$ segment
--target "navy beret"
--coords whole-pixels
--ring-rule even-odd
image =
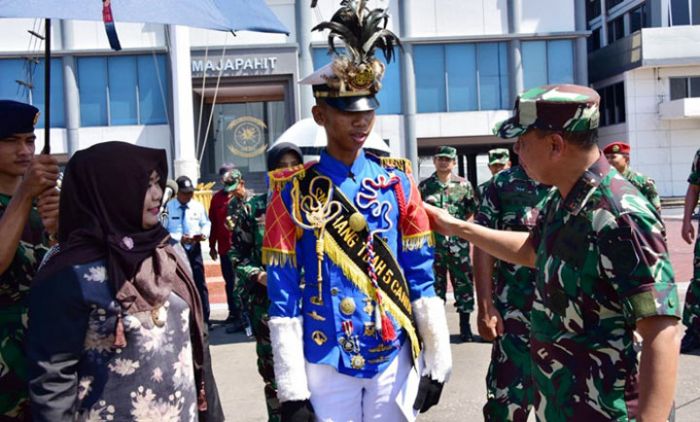
[[[39,118],[39,110],[35,107],[31,105],[11,100],[0,100],[0,139],[6,138],[14,134],[23,133],[29,133],[34,132],[34,128]]]

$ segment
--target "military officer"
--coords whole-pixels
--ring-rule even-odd
[[[256,349],[258,370],[265,384],[265,395],[269,422],[277,422],[281,421],[280,408],[274,376],[272,349],[270,341],[270,333],[267,323],[269,319],[268,312],[270,303],[267,294],[267,274],[262,263],[262,241],[265,229],[264,221],[267,204],[267,192],[252,196],[242,207],[237,210],[232,236],[232,247],[229,252],[233,266],[237,268],[237,277],[246,293],[247,300],[246,304],[252,330],[256,340]],[[303,158],[301,150],[295,145],[290,143],[281,143],[272,147],[268,152],[268,169],[293,168],[301,165]]]
[[[629,156],[631,149],[630,145],[621,141],[616,141],[606,146],[603,151],[609,163],[646,197],[659,212],[661,208],[660,198],[657,192],[654,180],[642,174],[635,171],[630,168],[630,160]]]
[[[45,155],[34,157],[35,141],[34,126],[38,118],[38,109],[30,105],[10,100],[0,100],[0,421],[22,421],[29,420],[26,359],[24,349],[28,318],[28,294],[33,277],[57,230],[58,208],[58,194],[55,188],[59,170],[54,158]]]
[[[377,158],[362,150],[375,121],[376,98],[384,68],[371,53],[379,47],[389,60],[397,38],[385,29],[387,13],[379,8],[372,11],[373,20],[362,18],[370,13],[364,2],[344,2],[331,21],[319,24],[318,29],[331,28],[331,43],[336,36],[346,43],[346,51],[361,54],[352,58],[344,55],[335,56],[332,63],[301,81],[311,85],[317,102],[312,111],[315,122],[325,129],[328,142],[318,161],[299,168],[274,172],[270,176],[272,195],[266,214],[263,260],[267,271],[271,339],[273,349],[275,374],[283,421],[336,420],[413,420],[417,411],[426,411],[437,402],[451,368],[451,355],[443,301],[434,294],[432,233],[407,159]],[[368,33],[382,32],[378,45],[357,45]],[[422,347],[424,366],[419,375],[413,365]],[[301,290],[299,268],[303,268],[305,287]],[[417,386],[418,396],[408,393],[410,385]],[[397,403],[397,398],[404,387],[406,396]]]
[[[485,421],[526,421],[533,406],[535,396],[530,357],[530,314],[534,297],[535,271],[525,266],[498,260],[475,246],[474,251],[474,270],[478,309],[477,323],[481,337],[493,342],[491,361],[486,377],[487,393],[487,402],[483,410]],[[532,180],[520,165],[500,171],[494,175],[481,198],[478,212],[474,220],[477,224],[494,229],[526,232],[533,228],[538,214],[537,204],[546,197],[549,187]]]
[[[596,144],[599,118],[599,95],[590,88],[574,85],[552,85],[531,89],[521,94],[516,102],[514,116],[497,126],[496,133],[503,138],[519,137],[514,147],[521,164],[531,178],[554,187],[540,206],[537,221],[530,233],[495,230],[455,219],[445,212],[427,205],[434,227],[447,235],[460,235],[497,258],[537,269],[534,300],[531,315],[531,360],[536,393],[535,406],[538,419],[551,421],[630,420],[666,420],[673,401],[678,361],[679,341],[678,321],[680,314],[678,295],[665,238],[665,229],[655,209],[627,180],[611,167]],[[635,329],[643,340],[640,363],[633,347],[633,336]]]
[[[493,179],[493,177],[501,171],[511,167],[510,154],[508,149],[504,148],[496,148],[488,151],[488,163],[487,165],[492,177],[486,181],[478,185],[477,190],[477,196],[481,198],[489,184]]]
[[[469,317],[474,308],[474,294],[472,270],[469,243],[461,239],[446,237],[436,234],[436,252],[434,268],[435,272],[435,289],[438,296],[445,300],[448,275],[452,284],[455,298],[455,306],[460,317],[460,337],[462,341],[472,341],[473,337],[469,321]],[[476,210],[477,204],[472,185],[468,180],[453,174],[457,155],[456,149],[448,146],[440,146],[433,157],[433,161],[436,171],[418,185],[424,202],[446,209],[449,213],[457,218],[465,220],[470,219]]]
[[[700,149],[698,149],[694,158],[688,182],[689,183],[684,204],[684,214],[682,226],[682,238],[690,245],[695,238],[694,263],[694,267],[692,279],[686,295],[685,305],[683,312],[683,322],[687,329],[681,344],[681,353],[687,353],[700,348],[700,238],[692,225],[692,216],[694,211],[697,206],[700,195]]]

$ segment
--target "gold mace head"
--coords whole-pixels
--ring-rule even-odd
[[[364,216],[358,212],[354,212],[349,218],[349,227],[356,232],[360,232],[366,228],[367,224],[366,220]]]

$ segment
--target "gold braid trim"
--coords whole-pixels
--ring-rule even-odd
[[[412,174],[412,168],[411,161],[407,159],[403,158],[385,157],[380,157],[380,163],[382,167],[391,169],[392,168],[397,169],[407,174]]]
[[[294,180],[305,177],[306,169],[304,164],[300,164],[290,169],[282,170],[275,170],[268,172],[269,179],[270,183],[270,190],[281,190],[290,180]]]
[[[402,236],[402,244],[403,250],[412,251],[422,248],[426,244],[431,247],[435,246],[435,242],[432,230],[426,232],[420,233],[408,236]]]
[[[375,289],[372,285],[366,270],[360,268],[344,253],[342,249],[328,232],[324,233],[325,252],[332,262],[340,268],[345,276],[363,293],[369,297],[375,297]],[[389,312],[407,333],[411,342],[413,358],[416,360],[420,352],[420,345],[415,329],[410,318],[403,314],[398,307],[385,293],[380,290],[382,297],[382,304],[388,313]]]
[[[262,261],[264,265],[269,266],[276,266],[280,267],[284,266],[288,263],[291,263],[292,266],[297,266],[296,253],[292,251],[287,251],[279,249],[269,248],[262,248]]]

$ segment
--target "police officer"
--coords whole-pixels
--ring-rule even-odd
[[[267,192],[252,196],[243,206],[239,207],[234,217],[235,223],[232,234],[232,248],[229,253],[233,266],[237,268],[238,278],[247,299],[246,305],[253,333],[257,343],[256,347],[258,370],[265,384],[264,390],[268,414],[268,421],[277,422],[281,421],[280,408],[274,376],[273,358],[270,340],[270,331],[267,324],[269,319],[268,312],[270,303],[267,293],[267,274],[262,263],[262,241],[265,229],[264,221],[267,204]],[[271,171],[282,168],[293,168],[301,165],[303,158],[301,150],[295,145],[290,143],[280,143],[272,147],[268,152],[268,169]]]
[[[652,205],[625,179],[612,169],[596,144],[599,118],[599,94],[587,87],[572,85],[555,85],[534,88],[520,95],[515,106],[515,115],[498,126],[495,132],[503,138],[518,138],[515,148],[522,166],[532,179],[555,186],[539,208],[538,220],[530,233],[495,230],[457,220],[436,208],[427,206],[435,228],[448,235],[460,235],[499,259],[537,268],[534,300],[531,315],[531,360],[536,393],[535,406],[538,419],[556,421],[623,420],[666,420],[673,401],[679,350],[678,322],[680,311],[677,290],[665,240],[665,229]],[[633,346],[633,334],[635,330],[643,337],[643,343],[640,364]]]
[[[660,198],[657,192],[654,180],[640,173],[635,171],[630,168],[630,160],[629,155],[631,151],[630,145],[621,141],[616,141],[606,146],[603,151],[609,163],[646,197],[659,212],[661,209],[661,203]]]
[[[176,181],[178,188],[176,199],[168,202],[166,206],[169,217],[165,227],[173,239],[181,243],[185,250],[193,273],[193,277],[202,303],[205,323],[209,324],[210,308],[201,247],[201,242],[207,239],[211,230],[211,225],[204,207],[199,201],[193,199],[194,191],[194,186],[190,178],[186,176],[179,176]]]
[[[530,314],[534,297],[535,271],[525,266],[498,260],[475,246],[474,251],[474,270],[478,309],[477,323],[481,337],[493,342],[491,361],[486,377],[487,393],[487,402],[483,409],[484,417],[486,421],[526,421],[534,403],[535,394],[530,359]],[[531,179],[520,165],[497,172],[489,182],[480,200],[479,210],[474,219],[477,224],[494,229],[526,232],[534,227],[538,212],[536,205],[546,197],[550,188]],[[492,150],[489,155],[494,158],[498,150]]]
[[[683,314],[683,322],[687,329],[681,344],[681,353],[687,353],[700,348],[700,239],[692,224],[692,216],[694,211],[697,206],[700,195],[700,149],[698,149],[694,158],[688,182],[689,183],[684,204],[684,213],[681,236],[690,245],[695,238],[694,263],[693,277],[687,292]]]
[[[271,339],[274,357],[274,368],[283,421],[336,420],[413,420],[416,411],[424,411],[437,403],[451,368],[451,355],[443,302],[434,292],[432,235],[417,187],[411,178],[408,160],[374,157],[362,149],[375,121],[376,98],[384,68],[373,55],[374,48],[381,48],[388,57],[397,40],[386,28],[386,12],[376,8],[372,13],[373,19],[363,19],[370,12],[362,2],[345,2],[331,20],[317,27],[331,29],[331,39],[338,36],[355,56],[336,55],[332,62],[301,82],[311,84],[317,104],[311,109],[315,122],[325,129],[328,142],[318,161],[297,169],[274,171],[270,176],[272,195],[266,214],[263,260],[267,271]],[[405,379],[418,386],[418,395],[397,400]],[[425,365],[420,378],[412,365],[422,347]],[[378,45],[357,45],[369,34],[381,31]],[[305,287],[299,287],[302,267]]]
[[[438,296],[445,300],[448,274],[453,287],[455,299],[455,306],[460,316],[460,337],[462,341],[468,342],[473,340],[469,317],[474,308],[474,292],[469,243],[461,239],[446,237],[436,234],[435,277],[435,289]],[[447,210],[452,215],[459,219],[466,220],[470,218],[476,210],[477,204],[472,185],[468,180],[453,174],[457,155],[455,147],[441,146],[433,157],[433,161],[436,171],[429,177],[420,183],[419,188],[422,197],[425,202]]]
[[[43,155],[35,157],[35,139],[34,129],[39,113],[38,109],[30,105],[10,100],[0,100],[0,333],[0,421],[22,421],[30,419],[28,408],[27,371],[24,347],[28,316],[28,294],[33,277],[57,230],[58,212],[58,194],[55,188],[59,170],[54,158]]]
[[[489,184],[493,179],[494,176],[501,171],[511,167],[510,156],[509,150],[505,148],[496,148],[488,151],[488,163],[487,165],[492,177],[486,181],[478,185],[477,192],[478,197],[481,198]]]

